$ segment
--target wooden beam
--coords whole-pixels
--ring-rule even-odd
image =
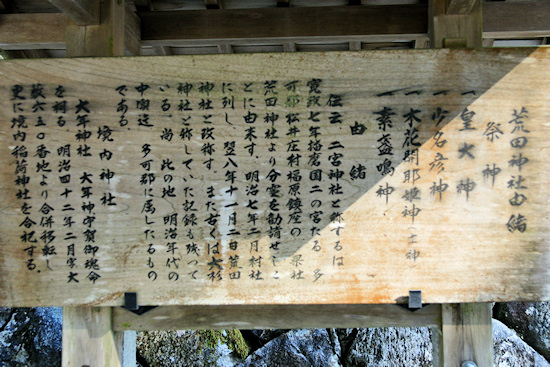
[[[112,329],[112,321],[111,317],[112,308],[108,307],[63,307],[62,361],[63,367],[97,366],[110,366],[114,367],[121,366],[123,343],[122,333],[114,333]]]
[[[446,5],[445,0],[430,0],[428,12],[430,44],[432,48],[453,48],[465,46],[471,48],[482,46],[482,11],[481,0],[475,0],[475,4],[469,14],[455,14],[447,15],[445,9]]]
[[[550,3],[549,1],[540,1],[536,2],[520,2],[516,3],[510,2],[483,2],[483,37],[496,39],[517,38],[532,38],[550,36]]]
[[[53,13],[49,14],[0,14],[0,48],[6,50],[39,49],[63,49],[65,46],[65,36],[67,21],[67,17],[63,14],[58,14]]]
[[[173,54],[171,48],[167,46],[155,46],[157,47],[153,47],[154,51],[155,54],[158,55],[168,56]]]
[[[98,25],[100,22],[100,0],[49,0],[49,2],[69,17],[75,24],[83,26],[88,25]]]
[[[195,329],[226,329],[230,328],[251,329],[317,328],[321,327],[342,328],[365,327],[413,327],[428,326],[441,327],[441,305],[429,305],[413,312],[403,307],[394,305],[270,305],[248,306],[172,306],[158,307],[139,316],[122,308],[113,308],[113,328],[118,331],[133,330],[172,330]]]
[[[394,6],[387,10],[391,17],[386,17],[383,10],[379,6],[377,11],[371,13],[371,18],[357,12],[368,6],[352,7],[324,8],[319,14],[319,23],[324,19],[343,18],[336,23],[322,23],[318,32],[305,33],[301,24],[301,13],[289,13],[284,16],[285,25],[275,24],[275,28],[265,27],[263,18],[273,17],[273,9],[231,10],[232,14],[228,19],[217,18],[229,9],[213,12],[199,12],[192,23],[187,22],[191,12],[177,12],[171,15],[164,12],[139,12],[143,22],[141,28],[145,33],[142,45],[183,47],[198,46],[216,46],[221,42],[230,41],[232,45],[264,45],[268,41],[274,44],[324,42],[392,42],[425,38],[428,32],[427,6],[422,5],[399,5],[405,9],[397,13],[393,10]],[[550,2],[524,3],[492,2],[483,2],[483,20],[484,28],[483,37],[497,39],[543,37],[550,35],[550,22],[546,14],[550,13]],[[7,50],[37,49],[63,49],[65,45],[65,34],[66,16],[62,14],[2,14],[0,18],[0,48]],[[373,25],[357,26],[352,33],[345,25],[345,19],[351,19],[352,24],[370,24],[372,19]],[[207,30],[201,27],[201,22],[207,25],[221,23],[227,25],[223,27],[211,27]],[[232,25],[232,18],[242,16],[241,21]],[[166,24],[160,30],[155,22],[160,22]],[[380,19],[389,19],[384,24],[380,24]],[[281,9],[287,11],[301,8]],[[412,25],[409,19],[414,19]]]
[[[214,12],[194,11],[170,12],[151,12],[139,13],[142,23],[142,41],[144,45],[206,45],[217,44],[224,40],[233,44],[282,43],[285,39],[292,38],[292,42],[311,41],[331,42],[346,39],[348,43],[350,40],[374,39],[382,41],[392,40],[399,37],[412,39],[427,33],[427,21],[425,15],[426,7],[419,5],[403,5],[401,6],[337,7],[241,9],[222,10]]]
[[[104,0],[101,4],[101,25],[80,26],[69,20],[66,29],[67,57],[96,56],[124,56],[125,26],[125,3],[117,0]]]
[[[479,367],[493,367],[493,341],[492,337],[491,304],[483,303],[469,303],[467,304],[448,304],[442,305],[442,327],[441,344],[443,356],[444,366],[459,366],[466,361],[472,361]]]
[[[47,58],[49,57],[45,50],[39,49],[29,49],[25,50],[10,50],[4,51],[7,58],[10,59],[34,59]]]
[[[476,0],[446,0],[446,15],[461,14],[470,14],[472,11],[476,3]]]

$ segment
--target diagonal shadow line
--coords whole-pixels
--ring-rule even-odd
[[[327,219],[327,215],[336,212],[343,213],[344,219],[346,211],[363,197],[376,191],[389,176],[381,174],[377,167],[387,158],[396,173],[403,170],[403,160],[407,147],[404,142],[406,131],[415,128],[419,136],[413,139],[420,148],[430,144],[433,140],[434,135],[455,123],[464,124],[461,114],[480,99],[537,49],[518,49],[509,54],[504,50],[493,49],[491,50],[472,50],[460,52],[443,51],[434,53],[432,57],[437,58],[434,73],[442,72],[425,82],[403,80],[395,81],[391,88],[377,89],[375,82],[360,80],[366,84],[352,91],[346,90],[349,80],[334,81],[334,88],[356,102],[356,111],[367,111],[357,122],[366,126],[365,139],[350,139],[349,126],[343,126],[346,132],[340,131],[340,127],[331,127],[325,135],[331,138],[329,142],[338,141],[344,145],[363,151],[365,157],[356,157],[352,160],[345,161],[341,167],[348,178],[352,168],[362,161],[367,168],[365,178],[353,180],[343,178],[339,181],[344,187],[344,194],[340,202],[340,208],[325,207],[326,202],[339,196],[326,194],[331,184],[337,181],[327,179],[330,168],[323,171],[323,193],[315,194],[315,198],[324,201],[323,207],[324,215],[316,225],[320,233],[333,231],[335,224]],[[307,233],[307,226],[301,226],[305,229],[296,238],[289,233],[281,233],[279,250],[269,249],[270,256],[277,256],[278,260],[289,261],[307,247],[315,238]],[[384,107],[390,108],[396,113],[391,130],[393,146],[392,155],[379,155],[379,139],[385,133],[379,127],[380,122],[379,118]],[[407,123],[405,115],[411,108],[420,110],[419,116],[421,121],[413,121],[412,126]],[[204,238],[205,242],[221,242],[222,247],[226,247],[230,239],[218,234],[217,238]],[[464,85],[455,83],[450,87],[444,76],[450,74],[464,81]],[[433,117],[439,107],[445,118],[436,126]],[[303,222],[310,221],[311,208],[300,213]],[[304,164],[299,166],[303,176],[309,176],[311,169]],[[477,121],[474,115],[472,124],[480,131],[486,121]],[[270,157],[267,147],[259,147],[259,156]],[[285,177],[289,168],[283,164],[276,167]],[[284,209],[279,213],[287,220],[292,211]],[[266,236],[259,240],[269,247],[269,243],[274,240]],[[245,166],[254,167],[259,161],[243,161]],[[326,142],[321,152],[328,156],[330,151]],[[261,182],[264,193],[268,183],[265,177]],[[420,72],[420,68],[416,66],[411,68],[411,73]],[[236,239],[246,244],[246,235]],[[309,125],[304,124],[302,131],[308,131]],[[301,189],[305,191],[312,187],[304,185]],[[469,67],[468,60],[477,61]],[[410,103],[404,107],[403,99]],[[282,203],[290,198],[286,194]],[[264,169],[264,177],[270,169]],[[239,197],[239,201],[244,201],[246,197]],[[378,198],[382,206],[384,198]],[[303,135],[304,141],[310,137]],[[269,214],[264,210],[264,217]],[[223,201],[223,195],[218,200]]]
[[[347,222],[346,213],[366,195],[373,196],[391,175],[383,175],[378,167],[387,158],[394,170],[394,175],[401,173],[410,162],[404,162],[405,152],[418,144],[419,149],[435,144],[434,136],[455,124],[466,126],[469,113],[474,112],[480,116],[480,112],[470,107],[481,101],[486,94],[536,50],[519,49],[510,54],[503,50],[493,49],[489,50],[444,51],[434,54],[437,60],[433,79],[428,78],[425,83],[416,78],[412,81],[402,80],[395,81],[391,88],[377,89],[374,81],[350,91],[348,87],[350,80],[335,81],[329,86],[338,92],[346,93],[353,107],[364,114],[357,122],[365,125],[364,139],[352,139],[347,126],[332,125],[325,131],[322,152],[326,158],[330,153],[329,144],[335,141],[356,151],[364,152],[364,156],[346,160],[339,167],[346,173],[345,177],[337,181],[328,179],[329,171],[337,167],[323,166],[321,185],[324,192],[303,195],[312,196],[312,200],[321,200],[323,215],[315,225],[321,236],[311,235],[308,226],[303,223],[312,222],[311,215],[317,208],[305,208],[312,203],[307,201],[298,212],[300,220],[294,228],[300,228],[300,235],[292,235],[288,220],[294,211],[284,207],[273,215],[280,214],[284,224],[279,237],[264,236],[250,240],[245,233],[252,225],[239,226],[240,235],[227,236],[229,226],[219,224],[213,238],[204,231],[202,240],[209,246],[218,244],[223,251],[224,256],[228,257],[230,242],[239,242],[239,254],[250,254],[250,258],[243,259],[247,264],[241,268],[248,271],[258,265],[258,256],[263,256],[264,263],[273,261],[273,269],[276,273],[276,264],[285,264],[291,268],[293,262],[299,262],[306,251],[311,251],[318,237],[325,240],[321,254],[333,253],[339,258],[334,232],[339,226],[338,222],[327,219],[331,214],[340,213]],[[259,146],[256,159],[239,159],[239,166],[252,169],[260,168],[260,191],[264,193],[260,200],[264,204],[260,209],[262,220],[266,220],[270,214],[267,205],[269,198],[265,191],[271,183],[266,176],[272,168],[281,174],[280,178],[285,179],[290,169],[286,164],[280,162],[273,167],[262,167],[259,162],[271,155],[267,146]],[[386,131],[392,134],[393,154],[380,156],[378,147],[384,131],[380,127],[381,112],[386,107],[395,112],[393,126]],[[247,202],[243,192],[237,193],[236,199],[229,200],[223,193],[224,187],[217,187],[215,199],[222,205],[230,201]],[[367,167],[365,178],[352,180],[348,178],[352,168],[361,162]],[[332,183],[342,183],[344,195],[340,196],[327,194]],[[471,124],[481,134],[489,120],[477,119],[474,114]],[[298,167],[304,182],[313,170],[303,161]],[[418,108],[420,121],[407,122],[406,114]],[[406,134],[415,128],[418,136],[413,139],[415,144],[405,145]],[[293,197],[284,193],[279,200],[282,208]],[[229,300],[241,299],[240,291],[229,291]],[[301,132],[307,132],[314,123],[301,123]],[[312,182],[301,186],[302,193],[310,191],[313,187]],[[339,208],[334,208],[326,203],[340,198]],[[278,143],[285,147],[291,139],[285,136]],[[373,206],[384,205],[384,200],[381,196]],[[221,217],[227,218],[232,212],[220,212]],[[310,138],[305,134],[296,136],[306,141]],[[203,221],[207,214],[199,213],[199,222]],[[226,260],[224,274],[231,271]],[[263,234],[270,230],[269,225],[261,229]],[[346,256],[360,256],[361,254],[347,252]],[[253,250],[254,245],[261,250],[256,255]],[[274,242],[278,242],[277,249],[271,248]],[[238,139],[240,135],[235,135],[226,137]],[[204,259],[208,262],[211,256],[206,254]],[[344,249],[349,243],[340,243]],[[325,244],[331,241],[330,250]],[[372,208],[362,208],[366,213]],[[451,80],[444,79],[451,74]],[[403,106],[403,100],[410,103]],[[383,304],[389,301],[381,298]],[[264,257],[266,248],[269,255]],[[410,73],[419,71],[413,68]],[[288,184],[286,180],[278,183]],[[360,243],[366,239],[358,239]],[[424,166],[429,162],[423,161]],[[441,116],[445,117],[439,122]]]
[[[483,121],[475,117],[476,111],[470,108],[478,101],[482,100],[486,92],[495,86],[536,49],[524,50],[521,51],[522,56],[510,63],[506,62],[490,70],[481,70],[479,75],[473,75],[465,80],[461,90],[458,94],[456,88],[446,88],[444,81],[440,86],[411,85],[405,81],[389,90],[381,90],[368,96],[378,108],[374,108],[367,112],[368,116],[364,119],[368,126],[367,130],[377,138],[381,138],[384,132],[378,128],[380,112],[384,107],[392,109],[395,119],[393,128],[387,130],[397,142],[397,147],[392,150],[393,156],[372,154],[375,150],[371,147],[366,149],[371,161],[376,163],[369,166],[367,178],[361,188],[345,200],[335,212],[343,213],[361,197],[368,194],[379,196],[376,191],[385,188],[385,183],[390,176],[385,176],[374,167],[388,158],[396,172],[403,173],[403,165],[408,165],[418,158],[409,155],[409,149],[415,147],[401,144],[406,137],[407,132],[412,128],[418,130],[418,137],[415,141],[421,150],[431,150],[437,142],[437,134],[449,129],[451,125],[459,125],[455,130],[472,127],[481,133],[487,128],[487,120]],[[313,235],[299,241],[292,240],[292,236],[288,236],[286,241],[282,240],[285,245],[284,251],[271,251],[272,255],[282,258],[289,258],[297,254],[315,239]],[[419,114],[422,120],[409,125],[402,120],[406,120],[405,114],[410,113],[412,108],[422,110]],[[325,233],[335,229],[336,224],[323,219],[319,224],[320,232]],[[464,52],[487,52],[498,58],[499,50],[477,50]],[[441,60],[442,67],[461,67],[448,60]],[[416,96],[404,109],[403,102],[410,96]],[[425,169],[429,162],[424,159],[421,166],[416,167]],[[469,88],[468,83],[478,84],[473,88]],[[471,119],[471,123],[467,122],[469,115],[474,115]],[[325,194],[325,199],[330,200],[330,196]],[[384,205],[382,197],[379,205]],[[444,140],[446,136],[442,136],[440,141]]]

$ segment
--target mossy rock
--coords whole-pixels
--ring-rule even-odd
[[[219,341],[222,344],[226,344],[230,350],[232,350],[235,355],[244,360],[248,356],[250,349],[239,330],[201,330],[197,332],[198,334],[203,348],[206,347],[214,350],[217,346]]]

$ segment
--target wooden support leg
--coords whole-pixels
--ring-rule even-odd
[[[62,367],[79,367],[84,366],[97,367],[101,366],[118,367],[135,366],[135,332],[113,332],[112,327],[112,308],[108,307],[64,307],[63,314]]]
[[[96,56],[124,56],[125,27],[125,1],[105,0],[100,4],[100,24],[83,26],[78,25],[69,20],[67,25],[66,34],[67,57]]]
[[[431,327],[432,352],[433,360],[433,367],[443,367],[443,361],[442,338],[442,333],[441,318],[439,318],[440,324],[436,326]]]
[[[443,366],[461,366],[464,361],[472,361],[479,367],[489,367],[493,366],[493,344],[492,333],[491,304],[479,303],[468,303],[466,304],[446,304],[442,306],[442,332],[440,340],[440,348],[442,352]]]
[[[482,13],[481,0],[471,0],[466,1],[456,0],[429,0],[429,28],[430,44],[432,48],[450,48],[465,47],[470,48],[482,46]],[[468,7],[453,6],[454,3],[468,3]],[[459,12],[453,13],[453,9],[466,9],[465,12]]]

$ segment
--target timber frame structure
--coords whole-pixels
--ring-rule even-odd
[[[224,0],[137,0],[124,2],[109,0],[0,0],[0,46],[5,59],[38,58],[192,55],[275,52],[390,50],[436,48],[473,48],[507,46],[539,47],[550,44],[550,2],[546,1],[415,0],[363,1],[320,0]],[[308,305],[189,305],[163,306],[135,312],[139,302],[128,293],[125,307],[64,307],[63,336],[63,366],[110,366],[131,365],[135,335],[130,330],[269,328],[428,326],[434,328],[434,366],[459,366],[468,360],[485,367],[493,365],[491,303],[436,304],[415,306],[412,292],[409,306],[368,304]]]

